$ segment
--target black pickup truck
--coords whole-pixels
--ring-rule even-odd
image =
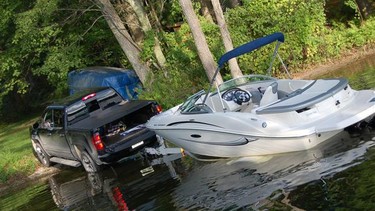
[[[59,101],[47,107],[42,116],[30,129],[31,140],[33,147],[34,153],[40,162],[45,166],[49,166],[53,163],[59,163],[76,167],[82,164],[87,172],[97,172],[103,164],[110,164],[135,153],[147,146],[151,146],[157,142],[155,133],[147,129],[144,125],[150,117],[161,112],[161,107],[154,101],[135,100],[125,101],[116,91],[111,88],[101,88],[93,90],[88,90],[73,95]]]

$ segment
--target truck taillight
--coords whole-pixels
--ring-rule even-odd
[[[92,141],[94,145],[97,150],[102,150],[104,149],[104,145],[99,134],[100,133],[94,133],[92,139]]]
[[[161,105],[157,104],[156,103],[155,108],[157,113],[161,113],[162,112],[162,108]]]
[[[112,191],[113,193],[113,197],[116,202],[118,206],[118,209],[122,211],[128,211],[129,209],[126,202],[123,197],[123,194],[121,192],[119,187],[115,187],[115,189],[114,187]]]
[[[96,96],[96,93],[92,93],[92,94],[87,95],[82,98],[82,101],[85,101]]]

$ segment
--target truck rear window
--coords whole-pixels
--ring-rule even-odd
[[[85,97],[69,106],[67,109],[67,115],[68,125],[74,124],[74,123],[87,117],[93,112],[99,110],[104,110],[109,108],[112,106],[116,105],[122,101],[123,99],[114,90],[110,89],[106,89],[99,92],[90,94],[89,98]]]

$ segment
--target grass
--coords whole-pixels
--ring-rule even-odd
[[[39,164],[35,158],[32,152],[32,145],[30,139],[29,132],[29,128],[35,120],[35,118],[33,118],[10,124],[0,124],[0,129],[0,184],[5,183],[11,180],[15,180],[29,175],[35,171]]]

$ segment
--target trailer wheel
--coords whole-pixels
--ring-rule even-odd
[[[40,163],[47,167],[49,167],[51,164],[49,155],[48,155],[39,143],[35,143],[35,145],[34,152],[35,152]]]
[[[98,172],[100,170],[100,166],[95,163],[94,161],[86,151],[82,151],[81,154],[81,162],[86,172],[91,173]]]

